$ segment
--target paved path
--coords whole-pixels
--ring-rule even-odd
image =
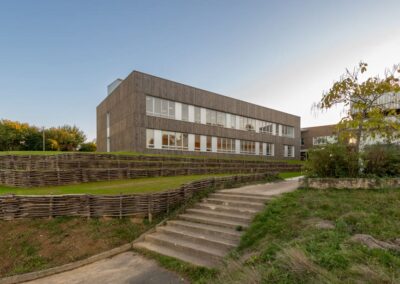
[[[73,284],[90,283],[103,284],[110,283],[121,284],[125,283],[140,284],[153,284],[164,283],[162,284],[188,283],[176,274],[168,271],[162,268],[154,261],[146,258],[133,252],[126,252],[110,258],[102,260],[76,269],[25,283],[34,284],[59,284],[64,283]],[[225,202],[231,202],[235,203],[235,199],[232,200],[236,193],[240,198],[250,195],[256,195],[275,196],[287,192],[296,190],[299,184],[298,177],[281,182],[246,186],[237,188],[221,190],[220,192],[225,194],[226,199],[231,193],[231,198]],[[230,209],[220,205],[222,212],[229,212]],[[208,226],[207,234],[203,237],[209,236],[211,226]],[[221,236],[227,229],[224,231],[219,230],[218,235]],[[238,208],[235,210],[246,210],[246,208]],[[218,205],[213,205],[213,209],[217,209]],[[247,213],[243,211],[241,214]],[[236,230],[232,229],[233,233]],[[201,235],[198,231],[197,234]]]
[[[119,284],[125,283],[140,284],[157,284],[161,283],[165,284],[188,283],[176,274],[168,271],[160,267],[154,260],[150,260],[133,252],[126,252],[110,258],[102,260],[76,269],[47,277],[28,282],[25,284],[62,284],[60,283],[77,284],[85,283],[106,284],[112,283]]]
[[[254,194],[260,195],[273,196],[292,191],[296,190],[299,186],[299,182],[300,176],[295,178],[287,179],[285,181],[274,183],[261,184],[255,185],[251,185],[238,188],[220,190],[220,192],[230,192]]]

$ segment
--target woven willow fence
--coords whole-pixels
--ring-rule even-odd
[[[14,195],[10,195],[0,196],[0,219],[7,220],[11,220],[23,218],[48,218],[60,216],[101,217],[116,217],[120,218],[128,216],[143,216],[148,215],[150,218],[154,214],[166,212],[171,208],[183,203],[192,197],[196,193],[212,188],[222,188],[236,184],[258,181],[264,180],[269,174],[260,174],[244,175],[205,179],[182,185],[180,188],[156,193],[146,194],[114,195],[50,195],[42,196],[28,195],[24,196]]]
[[[203,159],[167,157],[137,156],[127,156],[107,154],[61,154],[63,155],[45,156],[0,156],[0,184],[18,187],[32,187],[74,184],[85,182],[104,181],[145,177],[168,176],[203,174],[232,173],[232,174],[247,173],[257,173],[291,171],[299,171],[301,166],[278,162],[273,162],[246,160],[209,159]]]

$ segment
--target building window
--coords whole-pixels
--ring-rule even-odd
[[[235,151],[235,141],[234,139],[226,138],[219,138],[218,136],[217,141],[217,152],[226,153],[234,153]]]
[[[212,152],[212,138],[211,136],[207,136],[206,141],[206,151],[208,152]]]
[[[217,123],[217,113],[216,111],[207,109],[206,112],[206,124],[211,125],[216,125]]]
[[[147,148],[154,148],[154,130],[152,129],[146,129],[146,144]]]
[[[268,143],[266,143],[266,156],[274,156],[274,144]]]
[[[201,142],[200,135],[195,134],[197,135],[195,135],[195,139],[194,150],[196,151],[200,151],[201,149]]]
[[[197,107],[194,107],[194,119],[195,123],[201,123],[201,108]]]
[[[253,141],[249,141],[241,140],[240,143],[240,153],[245,154],[256,154],[255,147],[255,142]]]
[[[183,104],[181,105],[182,107],[182,120],[184,121],[188,121],[189,119],[189,106],[187,104]]]
[[[110,129],[110,114],[111,113],[107,112],[106,117],[106,147],[107,152],[110,152],[111,146]]]
[[[172,132],[166,131],[162,131],[162,148],[164,149],[179,150],[188,150],[188,134],[186,133]]]
[[[294,138],[294,127],[288,126],[286,125],[282,125],[282,136],[293,138]]]
[[[231,113],[231,123],[230,127],[234,129],[237,128],[236,123],[236,115],[232,115]]]
[[[259,145],[259,155],[263,155],[263,143],[260,142]]]
[[[336,143],[337,141],[337,137],[335,136],[320,136],[318,137],[313,137],[313,145],[325,145],[331,143]],[[304,145],[303,143],[302,145]]]
[[[226,125],[226,113],[220,112],[216,112],[217,116],[216,126],[217,125],[218,126],[225,127]]]
[[[260,121],[260,125],[259,130],[260,133],[264,133],[273,134],[273,123],[270,122]]]
[[[284,157],[294,157],[295,155],[294,150],[294,146],[290,145],[284,145]]]
[[[146,96],[146,113],[147,115],[163,117],[173,119],[175,118],[175,104],[174,102],[162,99],[149,96]]]
[[[301,138],[301,145],[303,146],[305,143],[304,138]]]

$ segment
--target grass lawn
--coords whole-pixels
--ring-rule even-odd
[[[264,211],[259,214],[242,238],[239,248],[227,258],[227,264],[219,272],[196,269],[181,264],[177,264],[172,260],[161,260],[160,263],[187,276],[195,283],[400,283],[400,252],[394,250],[372,249],[350,240],[354,234],[367,234],[381,241],[390,242],[400,242],[400,190],[311,190],[304,189],[285,194],[268,204]],[[330,228],[320,228],[320,224],[330,225]]]
[[[91,219],[63,217],[59,217],[51,220],[47,219],[20,220],[10,221],[0,221],[0,278],[7,276],[45,269],[83,259],[95,254],[105,251],[132,241],[151,226],[146,222],[135,224],[128,218],[107,220],[103,219]]]
[[[197,180],[213,177],[229,176],[233,174],[214,174],[212,175],[196,175],[184,176],[162,177],[143,178],[123,180],[98,182],[94,182],[72,185],[30,188],[19,188],[3,186],[0,185],[0,195],[8,194],[25,195],[46,195],[69,194],[102,194],[106,195],[121,194],[144,193],[163,191],[177,188],[182,184]]]
[[[301,176],[304,174],[301,172],[281,172],[283,173],[279,173],[278,176],[279,177],[283,179],[291,178]]]

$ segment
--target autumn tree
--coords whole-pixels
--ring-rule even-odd
[[[400,117],[399,113],[400,103],[400,65],[396,65],[392,68],[386,70],[383,77],[378,76],[366,77],[368,65],[362,62],[352,71],[346,70],[339,80],[333,83],[333,85],[328,91],[324,92],[322,98],[315,106],[319,110],[327,110],[336,106],[343,107],[343,112],[344,116],[337,125],[339,140],[354,141],[356,152],[359,152],[362,141],[369,138],[374,139],[377,137],[389,142],[400,137]]]

